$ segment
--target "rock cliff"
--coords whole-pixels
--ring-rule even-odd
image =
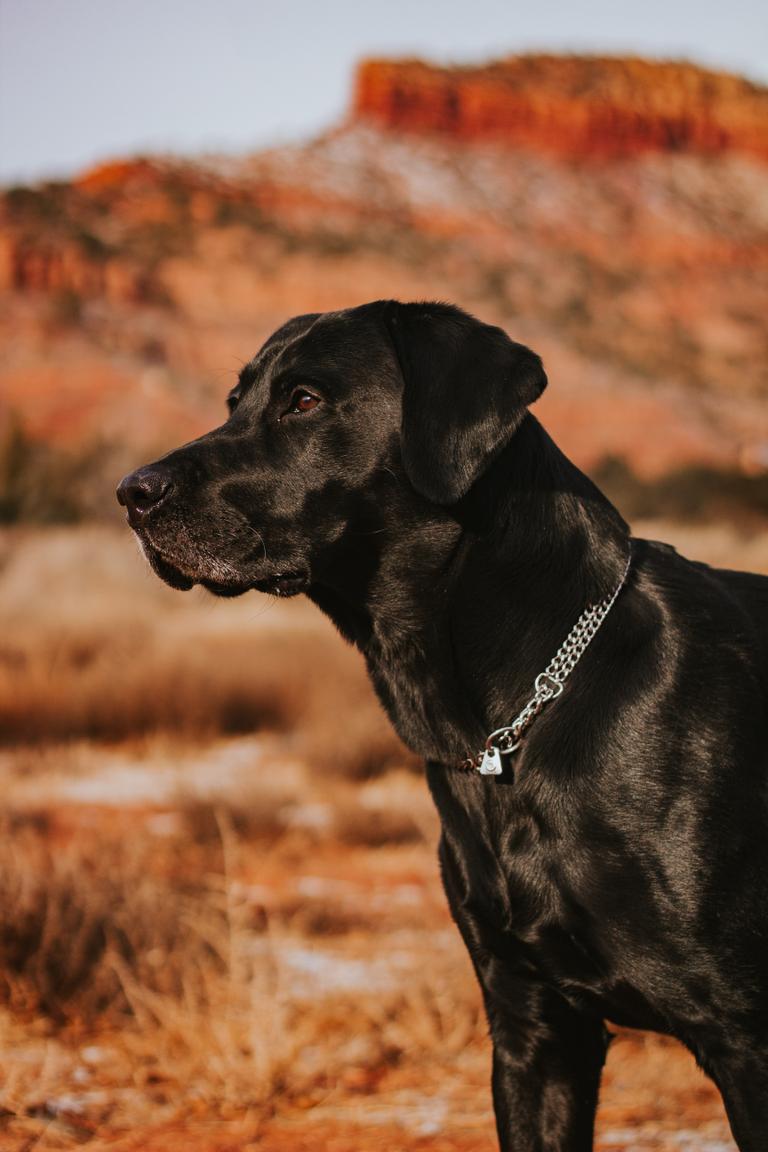
[[[583,157],[627,156],[649,151],[692,151],[717,154],[729,149],[768,159],[768,90],[739,77],[711,71],[683,62],[656,62],[643,59],[530,55],[509,58],[483,67],[440,67],[419,61],[366,60],[358,67],[351,117],[391,129],[448,135],[463,140],[496,140],[514,147],[524,147]]]

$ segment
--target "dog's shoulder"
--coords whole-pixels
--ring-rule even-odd
[[[715,642],[726,637],[730,645],[742,643],[754,655],[768,676],[768,576],[760,574],[711,566],[703,562],[688,559],[667,543],[653,540],[636,541],[635,547],[640,565],[646,574],[654,591],[672,610],[672,617],[676,624],[686,626]]]

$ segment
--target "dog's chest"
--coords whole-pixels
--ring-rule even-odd
[[[570,873],[573,851],[573,834],[568,822],[562,815],[529,794],[511,779],[512,767],[506,763],[504,784],[494,778],[469,781],[475,800],[466,806],[463,827],[455,825],[453,831],[460,836],[467,865],[467,879],[473,900],[486,907],[496,923],[503,923],[506,930],[519,935],[535,935],[543,924],[564,924],[567,918],[567,893],[573,887]]]
[[[630,926],[631,914],[642,926],[644,910],[631,902],[601,858],[601,853],[584,845],[578,821],[563,806],[514,783],[489,778],[458,783],[441,767],[431,764],[428,776],[443,824],[442,864],[446,889],[456,919],[471,921],[470,936],[477,939],[483,950],[522,965],[578,1003],[593,1002],[606,1016],[631,1025],[655,1027],[656,1016],[642,990],[630,987],[630,974],[638,943]]]

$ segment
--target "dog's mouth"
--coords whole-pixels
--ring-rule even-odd
[[[198,584],[216,596],[228,598],[237,597],[253,589],[283,598],[295,596],[307,590],[310,583],[309,573],[303,570],[288,570],[253,579],[213,579],[201,573],[191,573],[182,569],[152,544],[144,533],[137,533],[145,556],[156,575],[172,588],[186,592]]]
[[[241,595],[250,590],[254,590],[284,598],[288,598],[304,592],[309,586],[309,579],[306,574],[299,572],[286,572],[255,580],[241,582],[222,582],[201,578],[192,583],[198,583],[208,591],[219,597],[235,597]]]
[[[260,591],[286,598],[294,596],[306,591],[309,587],[310,582],[309,573],[301,571],[289,571],[278,573],[273,576],[253,582],[252,587]]]

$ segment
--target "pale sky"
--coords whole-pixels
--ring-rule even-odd
[[[347,105],[354,62],[364,55],[419,55],[443,62],[475,62],[515,52],[540,50],[627,53],[687,59],[738,72],[768,84],[768,4],[763,0],[432,0],[271,0],[0,0],[0,183],[68,175],[102,158],[161,150],[181,152],[244,151],[272,143],[309,136],[339,119]]]

